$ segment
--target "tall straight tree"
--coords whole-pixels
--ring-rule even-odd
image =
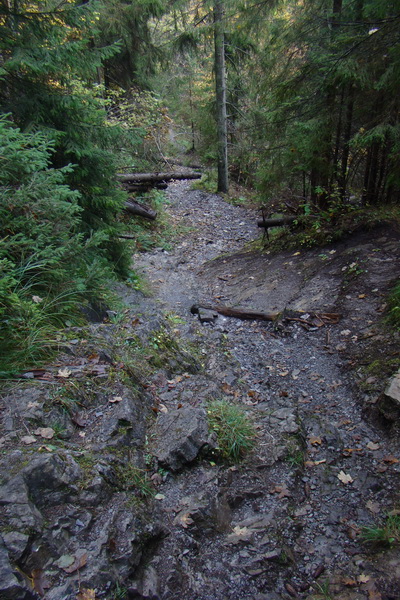
[[[217,122],[218,146],[218,191],[226,193],[229,187],[228,164],[228,147],[227,124],[226,87],[225,48],[224,23],[224,0],[214,0],[214,32],[215,54],[215,70],[216,92]]]

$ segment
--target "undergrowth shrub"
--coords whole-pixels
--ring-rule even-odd
[[[20,365],[29,366],[49,351],[56,329],[80,315],[77,305],[90,297],[100,298],[106,294],[106,281],[111,275],[107,260],[97,248],[108,239],[104,231],[85,237],[81,230],[81,217],[83,210],[79,205],[80,194],[64,183],[66,176],[74,169],[69,165],[58,169],[50,168],[50,160],[53,150],[52,142],[42,133],[23,133],[10,122],[6,116],[0,119],[0,334],[1,341],[0,371],[9,371]]]

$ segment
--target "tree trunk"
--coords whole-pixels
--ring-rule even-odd
[[[215,62],[216,94],[217,116],[218,152],[218,191],[224,193],[228,192],[229,182],[228,172],[227,129],[226,87],[225,49],[224,34],[224,0],[214,0],[214,28]]]
[[[346,120],[344,130],[343,149],[340,175],[339,180],[339,187],[341,200],[343,201],[346,195],[347,181],[347,174],[350,148],[350,144],[352,128],[353,115],[354,99],[354,89],[352,85],[350,85],[348,95],[346,114]]]

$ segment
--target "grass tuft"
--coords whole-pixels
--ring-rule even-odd
[[[217,434],[219,451],[222,458],[230,462],[238,462],[255,446],[255,432],[254,427],[243,408],[223,400],[217,400],[209,403],[207,410],[209,424],[210,428]]]
[[[377,526],[368,526],[362,527],[360,535],[361,539],[364,543],[376,546],[383,546],[390,547],[399,542],[400,540],[400,515],[396,514],[388,516],[385,523],[381,527]]]
[[[388,304],[389,308],[388,319],[389,321],[395,328],[400,330],[400,279],[396,285],[391,292],[388,299]]]

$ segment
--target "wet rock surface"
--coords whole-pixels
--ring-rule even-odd
[[[227,204],[220,197],[192,190],[186,181],[170,185],[168,213],[177,226],[191,227],[169,251],[159,249],[133,258],[148,280],[154,294],[150,298],[128,287],[119,287],[127,306],[119,325],[116,318],[92,324],[84,331],[69,331],[68,351],[60,355],[58,365],[46,368],[46,377],[7,386],[1,403],[0,520],[0,596],[6,600],[43,597],[49,600],[74,600],[87,590],[87,598],[147,598],[167,600],[272,600],[337,598],[378,600],[400,599],[400,555],[397,543],[379,550],[361,542],[361,527],[384,524],[387,513],[399,511],[399,421],[383,399],[389,380],[399,369],[399,338],[380,323],[385,296],[399,272],[399,233],[388,228],[358,234],[326,249],[283,252],[278,255],[243,250],[243,245],[258,236],[255,211]],[[221,398],[245,407],[258,433],[255,447],[239,465],[219,462],[206,420],[207,402]],[[201,323],[189,310],[194,303],[210,305],[220,304],[262,311],[305,310],[305,320],[272,322],[245,321],[206,313]],[[343,316],[338,324],[307,320],[307,311],[337,312]]]

